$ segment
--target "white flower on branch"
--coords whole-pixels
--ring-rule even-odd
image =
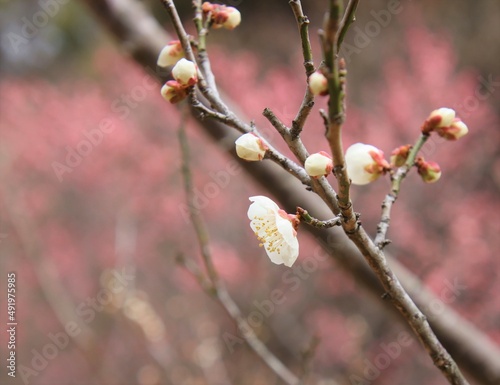
[[[261,139],[252,133],[248,133],[241,136],[235,141],[236,147],[236,152],[239,157],[245,160],[250,161],[258,161],[262,160],[268,148]]]
[[[326,77],[320,72],[316,71],[310,75],[308,80],[309,84],[309,88],[313,95],[321,95],[323,96],[328,94],[328,82]]]
[[[321,152],[310,155],[306,160],[304,164],[305,169],[308,175],[314,178],[316,178],[330,174],[333,168],[333,164],[331,156],[327,153],[323,151],[319,151]]]
[[[248,199],[253,202],[249,207],[247,215],[251,221],[250,226],[260,241],[271,261],[276,264],[283,264],[286,266],[291,267],[298,257],[299,251],[299,244],[297,238],[297,228],[299,221],[296,215],[288,214],[283,210],[281,210],[277,204],[269,198],[264,196],[255,196]]]
[[[181,44],[179,40],[175,40],[168,43],[161,51],[158,57],[157,65],[161,67],[166,67],[174,65],[181,59],[184,57],[184,52],[182,48]]]
[[[196,64],[184,58],[179,60],[172,70],[172,75],[176,81],[180,84],[184,86],[192,86],[197,83],[198,79],[198,70]]]
[[[371,145],[361,143],[357,143],[350,146],[346,151],[345,158],[347,168],[347,172],[353,184],[362,185],[367,184],[375,180],[390,169],[390,164],[385,160],[383,151]]]

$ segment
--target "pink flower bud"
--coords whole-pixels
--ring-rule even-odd
[[[180,84],[184,86],[192,86],[198,82],[197,68],[196,64],[184,58],[179,60],[172,70],[172,75],[176,81]]]
[[[392,166],[396,167],[400,167],[403,166],[408,158],[412,145],[408,144],[408,145],[401,146],[395,149],[391,154],[390,162]]]
[[[309,84],[309,88],[313,95],[321,95],[323,96],[328,94],[328,82],[326,77],[320,72],[316,71],[310,75],[308,80]]]
[[[439,108],[439,109],[432,111],[428,118],[424,123],[422,130],[423,133],[428,134],[432,131],[438,128],[443,127],[447,127],[451,125],[455,118],[456,113],[453,109],[447,108]]]
[[[316,178],[330,174],[333,168],[333,163],[331,158],[329,154],[323,151],[310,155],[306,160],[304,165],[306,171],[311,177]]]
[[[184,57],[184,53],[181,44],[179,40],[175,40],[170,42],[164,47],[160,53],[157,61],[157,65],[161,67],[167,67],[176,64],[180,59]]]
[[[384,153],[379,149],[371,145],[361,143],[357,143],[350,146],[346,151],[345,158],[347,168],[347,172],[353,184],[362,185],[367,184],[375,180],[390,169],[390,166],[384,158]]]
[[[258,161],[262,160],[268,148],[261,139],[252,133],[248,133],[239,137],[235,142],[237,155],[241,158],[248,161]]]
[[[455,118],[452,124],[448,127],[440,127],[436,129],[436,132],[442,137],[448,140],[456,140],[460,138],[468,133],[468,129],[467,125],[457,118]]]
[[[177,81],[171,80],[172,81],[167,81],[161,89],[161,94],[163,98],[173,104],[177,103],[181,101],[186,98],[187,94],[186,87],[180,85]]]
[[[423,158],[419,157],[415,163],[419,174],[425,183],[433,183],[439,180],[441,176],[441,170],[439,165],[435,162],[430,161],[426,162]]]

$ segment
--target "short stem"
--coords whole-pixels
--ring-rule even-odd
[[[315,218],[310,215],[307,211],[300,207],[297,207],[297,214],[302,221],[314,227],[323,229],[330,228],[336,226],[340,226],[342,222],[340,217],[338,216],[332,219],[326,221],[322,221]]]
[[[390,224],[392,205],[394,204],[398,197],[402,182],[406,177],[411,168],[414,164],[417,156],[419,152],[427,140],[429,135],[425,134],[421,134],[416,143],[412,146],[405,164],[399,168],[391,177],[391,189],[382,202],[382,208],[381,219],[377,227],[377,233],[375,237],[374,243],[381,249],[391,242],[385,238],[386,237]]]

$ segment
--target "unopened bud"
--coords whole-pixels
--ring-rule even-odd
[[[333,163],[331,158],[329,154],[323,151],[319,151],[321,152],[310,155],[306,160],[304,166],[307,174],[314,178],[316,178],[330,174],[333,168]]]
[[[419,174],[425,183],[433,183],[439,180],[441,176],[441,171],[440,167],[436,162],[430,161],[426,161],[420,157],[415,163]]]
[[[184,86],[192,86],[198,82],[197,68],[196,64],[184,58],[179,60],[172,70],[172,75],[176,81],[180,84]]]
[[[160,53],[157,61],[157,65],[161,67],[166,67],[174,65],[181,59],[183,58],[184,54],[181,44],[179,40],[175,40],[170,42],[162,49]]]
[[[347,172],[353,184],[362,185],[367,184],[377,179],[381,175],[386,173],[390,168],[389,163],[385,160],[383,151],[371,145],[361,143],[357,143],[350,146],[346,151],[345,158],[347,168]]]
[[[223,23],[223,27],[229,30],[231,30],[237,27],[241,22],[241,14],[236,8],[232,7],[227,7],[226,11],[227,15],[227,20]]]
[[[436,132],[442,137],[448,140],[456,140],[460,138],[468,133],[468,126],[459,119],[457,117],[449,127],[440,127],[436,129]]]
[[[187,95],[187,91],[185,87],[181,85],[175,80],[172,80],[165,83],[161,89],[161,94],[163,98],[173,104],[177,103],[185,99]]]
[[[248,161],[258,161],[262,160],[268,148],[264,143],[261,138],[252,133],[248,133],[239,137],[235,142],[237,155],[241,158]]]
[[[211,14],[210,18],[211,18],[212,27],[217,29],[223,27],[227,29],[231,30],[238,26],[241,22],[241,14],[236,8],[229,6],[222,5],[205,2],[202,6],[202,11],[206,14],[210,12]]]
[[[422,131],[424,134],[428,134],[432,131],[438,128],[442,127],[446,127],[450,126],[453,122],[456,114],[454,110],[449,108],[439,108],[439,109],[432,111],[422,127]]]
[[[328,94],[328,81],[326,77],[320,72],[316,71],[309,76],[309,88],[311,91],[313,95],[321,95],[323,96]]]
[[[412,145],[408,144],[408,145],[401,146],[392,151],[391,155],[390,162],[393,167],[399,167],[403,166],[408,158]]]

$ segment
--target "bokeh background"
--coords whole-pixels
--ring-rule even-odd
[[[281,384],[270,371],[241,341],[237,330],[222,308],[201,290],[196,281],[175,262],[179,255],[199,263],[199,251],[187,214],[180,170],[181,164],[177,133],[181,120],[179,109],[164,102],[147,69],[135,63],[127,54],[127,42],[119,42],[109,35],[83,1],[56,1],[57,8],[47,8],[46,1],[2,0],[0,18],[2,39],[0,54],[0,233],[2,330],[5,323],[7,272],[17,273],[17,379],[6,376],[7,334],[1,331],[2,384],[173,384],[178,385]],[[348,63],[348,112],[344,145],[361,141],[375,145],[389,154],[396,146],[414,142],[424,119],[432,109],[443,106],[453,107],[470,128],[470,135],[457,142],[431,141],[422,151],[427,159],[437,161],[444,171],[440,182],[425,186],[414,173],[407,179],[393,213],[390,253],[419,277],[441,299],[500,345],[499,219],[500,205],[499,103],[500,3],[492,1],[361,2],[356,21],[345,42],[355,49],[344,52]],[[208,224],[215,263],[229,291],[246,314],[263,314],[254,331],[294,373],[301,373],[302,353],[316,336],[319,340],[308,379],[314,384],[446,384],[416,341],[402,347],[402,353],[370,379],[362,374],[406,328],[387,316],[357,282],[331,261],[323,261],[304,279],[292,280],[285,267],[272,265],[254,238],[246,217],[249,195],[268,195],[191,121],[187,122],[196,193]],[[240,1],[230,2],[241,10],[244,22],[235,31],[213,31],[208,39],[213,68],[221,88],[261,129],[275,146],[288,153],[260,112],[268,106],[289,125],[300,103],[305,85],[296,23],[286,1]],[[370,186],[353,188],[353,199],[368,231],[374,235],[381,202],[389,186],[388,180],[380,180]],[[303,134],[310,153],[326,149],[318,110],[326,101],[319,100]],[[304,1],[304,10],[310,18],[316,65],[321,60],[316,34],[322,20],[326,1]],[[275,288],[283,291],[285,299],[268,314],[258,309]],[[143,1],[169,33],[173,30],[159,1]],[[302,231],[300,261],[314,254],[315,241]],[[176,2],[190,32],[190,2]],[[395,10],[386,22],[377,21],[377,16],[391,4]],[[234,336],[236,343],[228,345],[227,335]],[[365,29],[375,21],[379,29]],[[452,286],[454,296],[445,295]]]

